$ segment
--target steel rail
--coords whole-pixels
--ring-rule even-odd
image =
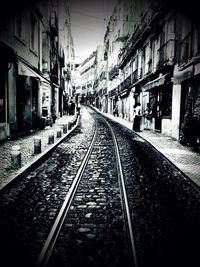
[[[127,195],[125,186],[124,177],[123,173],[121,160],[118,145],[117,140],[114,132],[111,126],[107,121],[104,117],[104,119],[108,125],[111,131],[111,133],[113,137],[116,154],[116,158],[118,173],[118,179],[121,186],[120,187],[120,188],[123,198],[122,204],[125,211],[125,215],[127,219],[129,237],[130,239],[130,247],[133,265],[134,267],[138,267],[138,263],[136,250],[134,237],[133,233],[133,229],[131,217],[130,212]]]
[[[66,196],[62,206],[56,218],[47,238],[43,247],[40,253],[36,263],[37,266],[46,266],[46,263],[47,264],[54,246],[61,229],[66,216],[69,209],[72,201],[75,194],[81,178],[87,164],[92,151],[97,134],[97,122],[95,125],[95,132],[92,140],[85,156],[78,170],[71,187],[70,188]]]

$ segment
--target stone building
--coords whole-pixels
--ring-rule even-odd
[[[43,1],[32,1],[11,12],[9,18],[1,20],[0,31],[0,51],[2,59],[0,63],[0,140],[21,133],[27,132],[39,128],[44,127],[46,123],[51,123],[51,116],[57,117],[62,116],[63,102],[63,97],[65,90],[65,85],[64,81],[72,79],[66,76],[63,70],[69,62],[69,58],[74,56],[72,52],[69,56],[64,42],[64,33],[60,34],[64,27],[68,29],[71,26],[62,18],[69,18],[69,12],[67,12],[67,2],[58,0],[52,1],[45,0]],[[70,36],[70,51],[73,51],[73,43],[70,31],[66,31],[65,35]],[[59,15],[63,12],[63,16]]]
[[[152,111],[152,118],[150,122],[150,129],[164,133],[171,136],[184,143],[194,145],[199,143],[199,103],[199,45],[200,41],[199,28],[199,24],[194,19],[194,21],[185,14],[166,2],[156,1],[139,1],[119,1],[109,21],[104,40],[104,63],[105,81],[103,87],[97,90],[103,94],[99,95],[101,102],[105,102],[105,112],[112,113],[116,99],[119,99],[119,116],[132,121],[133,107],[135,103],[140,102],[141,103],[143,114],[148,102]],[[97,76],[102,77],[100,72]]]

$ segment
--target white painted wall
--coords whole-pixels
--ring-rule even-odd
[[[171,128],[172,126],[171,135],[171,136],[178,140],[179,140],[179,130],[180,116],[181,98],[181,85],[179,84],[175,84],[177,85],[173,85],[172,100],[172,123]]]
[[[169,119],[163,118],[162,121],[162,133],[167,135],[170,136],[172,135],[172,123],[171,119]]]

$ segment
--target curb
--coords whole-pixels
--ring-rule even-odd
[[[182,176],[183,174],[184,179],[186,179],[190,182],[195,186],[200,187],[199,183],[196,181],[195,181],[196,179],[191,176],[187,174],[176,165],[176,163],[172,162],[172,160],[161,152],[156,146],[136,132],[133,133],[138,136],[140,138],[146,142],[151,146],[163,157],[174,167],[179,171]],[[112,120],[113,121],[118,123],[122,125],[128,129],[128,130],[132,131],[131,129],[122,123],[118,121],[113,118],[106,115],[106,113],[103,113],[96,108],[91,106],[89,107],[95,110],[95,111],[104,116]]]
[[[10,176],[4,184],[3,182],[0,186],[0,191],[2,191],[6,189],[16,181],[25,175],[42,162],[60,143],[71,133],[76,129],[79,123],[80,117],[80,115],[78,115],[75,120],[76,124],[75,123],[74,127],[67,131],[67,133],[62,135],[62,137],[58,138],[54,144],[49,144],[49,146],[44,151],[37,155],[35,157],[31,162],[22,167],[18,170],[16,171],[18,172]],[[69,124],[73,125],[73,120],[72,122],[68,122],[68,126]]]

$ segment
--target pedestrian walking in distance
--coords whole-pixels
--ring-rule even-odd
[[[140,130],[141,118],[141,114],[142,116],[141,111],[141,105],[142,104],[138,103],[136,105],[135,103],[134,110],[134,114],[133,129],[134,131],[138,132],[142,131]]]
[[[147,103],[147,106],[144,113],[145,124],[145,128],[146,130],[150,129],[150,122],[152,119],[152,112],[151,108],[150,103]]]

